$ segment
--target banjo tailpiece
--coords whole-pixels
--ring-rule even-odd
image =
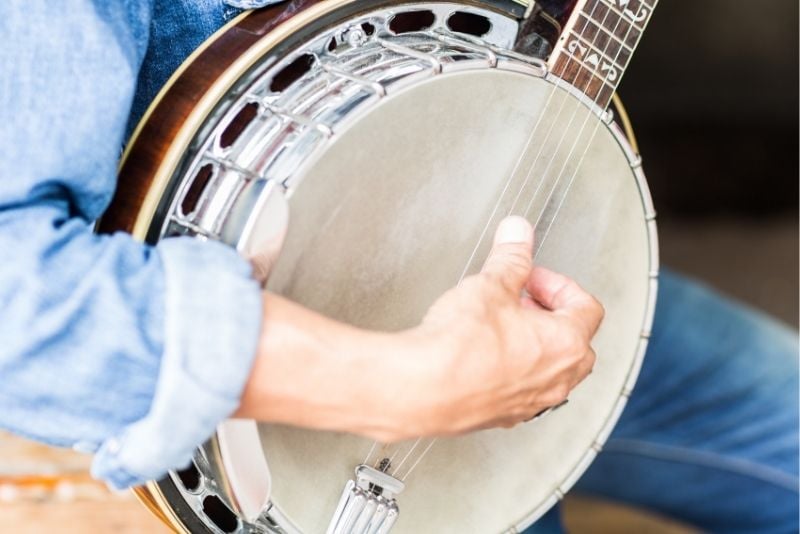
[[[355,480],[350,480],[346,485],[326,534],[384,534],[389,532],[397,519],[399,512],[395,498],[404,488],[403,482],[367,465],[359,465],[355,471]]]

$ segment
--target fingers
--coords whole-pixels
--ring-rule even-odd
[[[603,306],[591,295],[570,278],[542,267],[537,266],[532,269],[531,274],[526,284],[526,288],[532,299],[546,309],[559,312],[576,320],[585,325],[590,336],[596,332],[604,316]]]
[[[576,386],[590,375],[594,367],[596,360],[596,354],[593,349],[590,348],[576,368],[576,372],[570,385],[570,390],[574,389]]]
[[[509,290],[518,293],[523,289],[529,277],[532,264],[533,234],[533,228],[527,220],[521,217],[514,216],[505,218],[500,224],[495,235],[493,247],[482,269],[482,273],[490,275],[498,280]]]

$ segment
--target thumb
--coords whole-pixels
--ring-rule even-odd
[[[533,229],[531,225],[524,217],[512,216],[504,219],[500,224],[495,234],[493,246],[481,272],[497,279],[509,290],[518,294],[524,288],[527,281],[532,267]]]

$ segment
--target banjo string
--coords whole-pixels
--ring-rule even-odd
[[[589,141],[580,157],[567,185],[565,192],[561,197],[555,212],[548,225],[542,238],[538,243],[534,257],[534,262],[537,257],[553,226],[557,217],[560,212],[571,189],[591,145],[599,129],[600,120],[596,124]],[[635,26],[632,21],[621,43],[620,47],[614,58],[613,63],[617,62],[630,35]],[[639,44],[638,40],[631,50],[630,55],[632,56]],[[622,17],[616,22],[618,27]],[[615,83],[619,86],[619,79]],[[612,40],[609,39],[609,45]],[[624,72],[619,75],[624,75]]]
[[[538,197],[540,191],[547,180],[547,176],[549,171],[558,157],[559,150],[563,144],[576,117],[580,106],[576,106],[560,138],[551,152],[552,154],[547,164],[541,173],[535,173],[541,176],[541,177],[522,217],[526,217],[529,210],[533,203]],[[537,158],[529,169],[525,181],[522,186],[509,211],[508,215],[511,215],[516,207],[517,203],[530,179],[533,175],[539,158]],[[603,2],[598,1],[584,22],[583,29],[585,30],[598,5]],[[568,95],[563,95],[560,109],[556,118],[557,120],[569,100]],[[575,83],[583,70],[583,64],[581,63],[573,78],[569,83]],[[543,153],[549,138],[550,131],[540,145],[539,156]],[[564,79],[563,74],[566,70],[569,61],[565,61],[562,74],[559,78]],[[552,189],[547,198],[549,198],[557,186],[558,175]],[[604,24],[610,11],[607,10],[606,14],[600,24]],[[551,125],[551,133],[555,127],[556,119]],[[579,142],[580,136],[576,137],[576,143]],[[534,227],[535,229],[538,224],[538,219]],[[568,154],[567,162],[570,156]]]
[[[555,84],[549,95],[546,103],[526,143],[524,148],[515,165],[496,203],[492,212],[483,228],[482,232],[459,278],[458,285],[464,279],[486,235],[508,189],[513,181],[522,162],[526,157],[531,144],[536,135],[544,117],[550,110],[552,98],[557,91]],[[545,135],[545,141],[541,144],[538,152],[527,172],[526,176],[513,201],[509,213],[513,212],[513,209],[529,181],[533,169],[540,158],[545,143],[550,137],[557,119],[563,110],[565,100],[562,100],[561,105],[555,115],[549,129]],[[412,446],[394,470],[395,475],[399,473],[400,469],[411,456],[423,440],[418,437]],[[405,480],[434,443],[435,438],[424,450],[405,474],[399,480]],[[538,191],[542,183],[541,181],[534,194]]]
[[[550,207],[567,166],[580,142],[580,140],[588,123],[592,116],[592,112],[589,110],[578,132],[567,156],[563,158],[563,162],[557,176],[540,212],[537,216],[534,227],[538,228],[539,223],[544,215]],[[580,110],[583,109],[581,105],[576,105],[571,118],[565,130],[564,137],[567,135]],[[527,205],[523,216],[527,217],[528,213],[533,205],[535,199],[532,197]],[[597,125],[594,131],[589,138],[586,144],[586,151],[593,141],[594,135],[597,131]],[[573,82],[579,77],[584,67],[582,61],[576,73]],[[583,91],[588,90],[594,76],[590,71],[590,76]],[[561,143],[555,148],[553,157],[550,162],[555,160],[558,151],[561,147]],[[593,102],[597,104],[601,95],[602,86]],[[612,39],[609,39],[608,43],[602,53],[605,56]],[[603,25],[611,10],[607,10],[606,15],[600,25]],[[619,25],[620,18],[611,33],[614,33]],[[541,247],[541,239],[537,245],[537,254]],[[562,197],[562,202],[568,192],[567,190]],[[607,82],[603,81],[604,86]],[[624,39],[627,40],[627,34]]]
[[[513,169],[505,183],[473,249],[460,276],[457,285],[461,282],[466,275],[502,203],[522,163],[528,155],[530,147],[538,132],[544,118],[550,111],[552,100],[559,87],[554,84],[543,107],[541,112],[524,145],[520,155],[515,162]],[[562,99],[561,105],[556,113],[534,160],[526,173],[526,176],[513,201],[509,213],[512,212],[531,177],[534,169],[543,152],[544,146],[552,133],[557,119],[560,115],[565,105],[566,99]],[[394,472],[398,470],[419,445],[422,438],[417,438]],[[369,465],[369,461],[376,448],[377,440],[370,449],[364,461],[364,465]],[[564,77],[569,62],[565,62],[558,77]],[[603,2],[598,1],[593,7],[588,17],[592,17],[598,5]],[[377,467],[382,458],[376,458],[373,467]],[[534,195],[536,195],[541,187],[543,181],[538,184]],[[589,24],[588,19],[584,21],[583,30]],[[397,454],[399,448],[391,457],[390,462]],[[419,462],[419,458],[412,468]],[[430,448],[433,442],[426,449]]]
[[[557,91],[558,87],[555,83],[553,88],[550,92],[548,99],[530,135],[527,140],[522,153],[516,162],[513,170],[502,191],[469,259],[459,279],[459,284],[466,274],[479,248],[508,188],[513,180],[520,165],[527,155],[529,147],[535,136],[543,118],[549,110],[553,96]],[[527,185],[539,160],[545,145],[553,130],[557,119],[560,115],[568,98],[564,97],[558,111],[555,116],[535,158],[528,170],[522,185],[517,193],[509,211],[508,215],[511,215],[519,198]],[[557,187],[567,163],[578,144],[583,131],[591,116],[590,112],[582,125],[579,134],[568,155],[564,164],[560,170],[552,190],[548,196],[541,214],[537,218],[537,223],[550,204],[553,194]],[[567,133],[581,107],[577,106],[564,133],[559,140],[553,152],[553,154],[544,172],[547,172],[555,159],[559,149],[563,143]],[[405,480],[416,467],[431,448],[436,441],[435,437],[417,458],[408,470],[399,480]],[[403,458],[399,465],[393,470],[393,474],[397,475],[402,467],[413,453],[421,442],[423,438],[417,438],[413,445]],[[583,29],[587,27],[591,18],[594,14],[598,5],[603,4],[602,0],[597,0],[591,11],[584,22]],[[543,178],[539,183],[530,202],[526,208],[525,214],[522,216],[527,217],[527,213],[545,180]],[[569,83],[573,83],[577,81],[584,67],[583,62],[581,62],[573,78]],[[586,152],[592,141],[597,130],[597,125],[587,144],[586,149],[579,162],[582,162]],[[569,61],[565,61],[559,79],[565,74]],[[603,55],[607,52],[612,41],[610,38],[607,44],[604,48]],[[584,91],[588,90],[592,80],[591,75],[584,88]],[[601,22],[601,26],[605,22],[611,10],[607,9],[606,14]],[[569,191],[569,186],[559,205],[558,211]],[[594,100],[595,105],[600,97],[600,92]],[[591,41],[593,47],[597,41],[597,37]],[[547,229],[545,236],[546,236],[552,224]],[[614,29],[618,27],[621,17]],[[537,254],[541,247],[537,247]],[[629,35],[626,34],[625,41]],[[622,47],[619,48],[621,53]],[[619,57],[619,52],[616,59]]]
[[[459,278],[459,283],[465,277],[481,246],[492,223],[504,197],[522,163],[528,155],[530,146],[537,134],[544,118],[550,110],[553,98],[559,88],[555,83],[549,94],[546,102],[517,160],[493,209]],[[564,105],[564,100],[555,116],[535,158],[533,163],[527,171],[525,180],[516,195],[511,207],[512,211],[527,184],[532,172],[542,153],[543,148],[553,129],[556,121]],[[592,9],[584,23],[583,30],[588,25],[588,21],[594,14],[597,8],[603,1],[598,0]],[[565,62],[560,74],[555,76],[562,78],[566,73],[568,62]]]
[[[427,446],[417,458],[408,470],[400,479],[401,481],[405,481],[410,474],[411,474],[421,461],[427,454],[436,442],[436,438],[433,438]]]
[[[488,218],[459,278],[459,283],[466,275],[494,219],[508,190],[512,183],[522,163],[528,154],[532,143],[551,104],[553,97],[557,91],[557,87],[554,86],[550,92],[547,100],[534,126],[531,131],[515,164],[499,195],[491,213]]]

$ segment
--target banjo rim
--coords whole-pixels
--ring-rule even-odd
[[[130,224],[132,237],[146,241],[163,195],[193,137],[209,115],[243,73],[255,65],[261,57],[292,38],[297,31],[317,23],[321,18],[345,7],[358,3],[357,0],[328,0],[316,3],[312,3],[285,20],[278,21],[274,27],[263,34],[243,53],[225,67],[223,71],[204,92],[203,96],[185,118],[160,159],[149,183],[144,186],[145,192]],[[214,46],[224,34],[253,15],[254,11],[248,11],[239,15],[218,30],[185,60],[160,91],[146,111],[136,128],[122,157],[119,168],[121,174],[130,164],[130,157],[141,137],[146,125],[186,70]],[[187,524],[187,517],[197,521],[196,526],[206,528],[200,519],[193,514],[180,514],[167,494],[175,492],[180,499],[178,488],[173,481],[168,477],[161,481],[152,481],[133,490],[136,496],[150,511],[176,532],[194,532],[194,525]],[[390,0],[376,0],[360,8],[358,12],[367,12],[384,5],[401,4]],[[622,132],[613,131],[620,143],[628,148],[636,142],[631,139],[627,142]],[[455,0],[466,5],[477,5],[491,9],[487,4],[471,0]],[[101,221],[100,225],[101,231],[107,231],[115,223],[105,224]],[[614,94],[615,106],[622,107],[618,97]],[[626,127],[626,133],[633,134]]]
[[[243,12],[221,27],[187,57],[170,77],[148,107],[134,130],[122,155],[118,169],[118,186],[109,208],[98,223],[98,232],[109,232],[122,229],[128,230],[136,239],[146,241],[162,195],[166,190],[168,183],[196,132],[239,77],[258,62],[263,55],[298,37],[305,30],[327,23],[323,18],[353,16],[383,7],[416,3],[408,0],[299,0],[287,6],[280,4]],[[146,133],[162,134],[163,128],[156,128],[156,132],[144,132],[157,109],[183,88],[177,87],[191,68],[201,64],[217,69],[225,62],[212,81],[192,80],[201,84],[200,89],[188,98],[197,97],[186,114],[178,118],[178,124],[165,126],[174,128],[163,140],[168,147],[164,152],[155,156],[140,151],[135,155],[151,161],[150,168],[141,169],[139,164],[131,164],[131,157],[138,148],[140,138]],[[525,7],[519,0],[455,0],[456,3],[500,12]],[[250,36],[251,42],[232,60],[222,41],[229,32],[237,30]],[[431,3],[452,3],[452,0],[425,0]],[[129,183],[137,184],[132,190],[121,191]],[[246,27],[251,20],[255,21],[256,29]],[[136,205],[130,205],[130,196],[137,197]],[[115,212],[113,219],[108,212]],[[181,104],[179,94],[176,103]]]

